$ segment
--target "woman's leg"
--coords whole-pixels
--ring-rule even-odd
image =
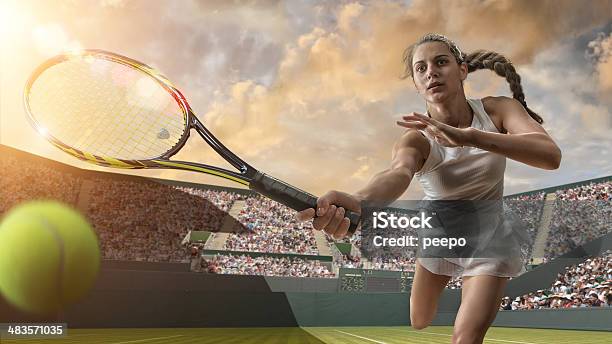
[[[436,315],[439,297],[450,279],[450,276],[440,275],[434,274],[423,267],[417,259],[410,297],[410,316],[411,326],[418,330],[422,329],[428,326]]]
[[[452,344],[462,344],[466,343],[473,344],[481,344],[489,327],[494,320],[499,309],[503,294],[508,278],[485,275],[477,276],[464,276],[462,288],[462,301],[455,321],[452,340]]]

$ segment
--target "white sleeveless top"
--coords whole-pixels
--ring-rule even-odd
[[[424,200],[501,200],[503,195],[503,187],[506,158],[501,155],[473,147],[445,147],[440,145],[426,133],[422,132],[430,144],[430,153],[420,171],[415,174],[421,184],[425,194]],[[499,133],[489,115],[485,111],[482,101],[478,99],[468,99],[467,101],[473,110],[474,115],[471,127],[484,131]]]

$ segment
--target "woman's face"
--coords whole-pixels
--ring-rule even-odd
[[[441,42],[428,42],[420,45],[414,51],[412,62],[413,79],[418,92],[423,95],[426,101],[430,103],[437,103],[442,102],[460,92],[463,92],[461,83],[467,76],[467,64],[459,65],[447,46]]]

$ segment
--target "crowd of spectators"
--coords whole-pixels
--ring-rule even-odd
[[[150,181],[136,181],[105,179],[99,179],[94,181],[86,215],[91,221],[99,237],[104,259],[147,261],[183,262],[188,260],[187,249],[180,243],[190,230],[213,230],[218,229],[225,214],[216,204],[228,208],[235,197],[225,192],[206,190],[191,190],[187,193],[185,189]]]
[[[612,200],[612,181],[606,181],[605,182],[593,183],[573,188],[565,189],[556,191],[556,195],[558,199],[565,200],[589,200],[608,201],[608,202]]]
[[[223,191],[182,186],[176,186],[175,189],[185,193],[191,195],[204,199],[211,203],[222,212],[215,212],[214,217],[215,215],[216,224],[210,226],[219,226],[225,213],[228,213],[235,201],[243,197],[243,196],[237,193],[228,191]],[[193,204],[193,206],[199,206],[199,204]]]
[[[360,257],[353,257],[349,255],[345,254],[342,254],[337,256],[334,262],[338,267],[343,268],[365,268],[364,264]]]
[[[371,269],[378,270],[403,271],[414,271],[415,267],[416,258],[412,257],[402,257],[388,256],[386,257],[376,257],[371,260]]]
[[[264,197],[259,195],[248,197],[245,201],[245,205],[236,218],[247,230],[246,232],[232,233],[228,236],[224,249],[234,251],[262,252],[273,253],[288,253],[310,255],[317,255],[319,252],[311,223],[297,221],[294,210]]]
[[[447,289],[461,289],[462,287],[462,277],[455,277],[450,279],[446,286]]]
[[[553,212],[553,219],[549,232],[545,254],[546,260],[550,260],[590,241],[598,238],[608,233],[612,227],[612,182],[593,183],[573,188],[557,191],[555,205]]]
[[[217,274],[228,274],[249,275],[272,276],[305,277],[332,278],[336,275],[329,270],[328,266],[318,260],[310,260],[294,257],[279,257],[263,256],[253,257],[243,254],[239,255],[233,254],[218,254],[208,258],[203,259],[200,267],[201,271]]]
[[[21,202],[31,200],[48,200],[50,199],[73,205],[76,203],[81,184],[81,178],[75,175],[24,159],[19,159],[11,155],[5,154],[0,154],[0,214],[2,214]]]
[[[610,307],[612,307],[612,267],[612,252],[608,252],[599,257],[588,259],[582,263],[565,268],[565,273],[558,274],[557,279],[549,289],[541,290],[511,299],[505,296],[499,309],[506,310],[520,310],[554,308]]]
[[[530,194],[508,197],[504,198],[504,215],[509,219],[513,221],[515,225],[521,226],[525,230],[529,237],[529,242],[524,243],[521,249],[523,257],[525,260],[531,257],[536,236],[539,229],[542,213],[545,204],[544,202],[546,194],[545,192],[539,192]]]

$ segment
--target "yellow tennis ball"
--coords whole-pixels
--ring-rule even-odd
[[[53,312],[80,299],[92,286],[95,281],[100,265],[100,253],[97,237],[86,219],[75,210],[64,204],[54,201],[35,201],[19,205],[8,212],[0,224],[0,291],[11,304],[24,311],[43,314]]]

